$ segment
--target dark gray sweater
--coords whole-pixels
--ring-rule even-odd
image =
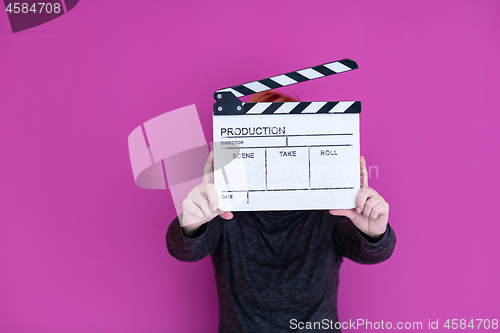
[[[220,314],[219,332],[227,333],[248,332],[292,332],[291,320],[298,322],[320,322],[325,319],[337,322],[337,294],[340,266],[343,256],[361,264],[375,264],[385,260],[391,256],[397,239],[389,224],[384,235],[375,240],[366,238],[347,217],[333,216],[327,211],[261,211],[256,212],[233,212],[234,216],[230,221],[218,217],[200,227],[194,238],[187,238],[183,234],[177,217],[170,225],[166,236],[167,248],[171,255],[179,260],[190,262],[199,260],[210,254],[214,265],[218,291]],[[320,333],[337,330],[320,329]],[[312,332],[305,329],[299,332]]]

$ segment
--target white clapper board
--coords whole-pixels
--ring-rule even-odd
[[[242,103],[239,97],[352,70],[359,68],[353,60],[345,59],[219,90],[214,93],[213,130],[214,152],[214,183],[219,196],[219,209],[227,211],[284,210],[347,209],[355,207],[355,199],[360,187],[359,115],[361,111],[361,101],[313,102],[276,102]]]

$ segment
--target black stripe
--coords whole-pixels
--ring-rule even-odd
[[[296,72],[289,72],[291,73],[283,74],[293,79],[298,82],[302,82],[310,80],[308,78]]]
[[[263,111],[262,114],[271,114],[275,112],[278,108],[284,104],[284,102],[273,102],[270,106]]]
[[[282,87],[282,85],[268,78],[257,81],[267,86],[271,89],[274,89]]]
[[[326,67],[322,65],[319,66],[316,66],[311,68],[317,71],[326,76],[335,74],[337,73],[333,71]]]
[[[242,85],[238,85],[240,86],[235,86],[231,88],[237,91],[245,96],[254,94],[256,92]]]
[[[356,101],[343,113],[361,113],[361,103],[360,101]]]
[[[357,69],[358,67],[357,63],[354,61],[350,59],[344,59],[339,61],[337,61],[344,65],[352,69]]]
[[[300,102],[297,106],[290,111],[289,114],[297,114],[302,112],[307,106],[311,104],[311,102]]]
[[[328,102],[321,108],[315,113],[329,113],[329,112],[334,106],[338,104],[338,102]]]
[[[244,103],[244,113],[248,113],[255,105],[257,103]]]

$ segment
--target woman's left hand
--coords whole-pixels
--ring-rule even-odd
[[[376,237],[382,235],[385,231],[387,226],[389,209],[389,204],[373,189],[368,186],[368,177],[365,160],[362,155],[360,158],[360,168],[361,186],[356,198],[356,207],[352,209],[333,209],[329,210],[330,214],[335,215],[340,215],[348,217],[362,232],[371,237]]]

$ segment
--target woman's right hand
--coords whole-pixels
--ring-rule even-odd
[[[182,203],[183,213],[180,221],[184,235],[191,238],[202,224],[210,221],[217,215],[218,215],[227,220],[232,218],[233,214],[228,211],[221,211],[218,207],[218,195],[213,182],[213,151],[211,151],[204,166],[203,182],[192,189]]]

